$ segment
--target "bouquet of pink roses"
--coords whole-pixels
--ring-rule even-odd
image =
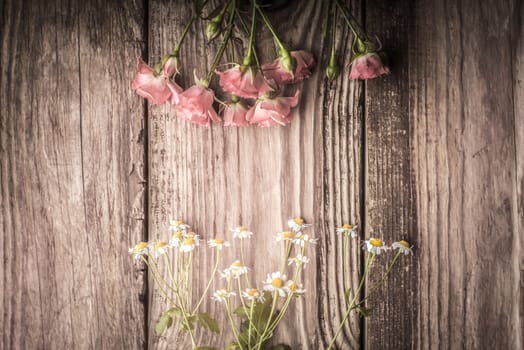
[[[133,89],[152,103],[158,105],[169,103],[174,109],[178,117],[203,126],[209,125],[210,121],[219,122],[221,113],[225,126],[243,126],[254,124],[263,127],[289,124],[293,117],[291,110],[298,105],[300,93],[299,89],[294,89],[294,93],[287,93],[285,86],[298,83],[309,77],[316,62],[311,52],[304,50],[292,50],[282,41],[265,12],[263,6],[256,0],[251,0],[249,15],[241,11],[240,0],[227,0],[207,16],[202,16],[208,1],[196,0],[193,13],[173,51],[163,57],[161,62],[151,67],[139,58],[136,75],[132,83]],[[377,52],[380,48],[378,40],[371,39],[340,0],[331,0],[328,4],[327,16],[332,16],[334,20],[331,25],[332,41],[330,58],[326,70],[326,76],[332,81],[338,74],[335,45],[336,19],[340,12],[354,35],[354,40],[350,79],[371,79],[390,72]],[[209,21],[206,28],[206,37],[211,41],[221,36],[221,42],[206,77],[195,79],[195,85],[185,89],[178,85],[176,81],[180,66],[179,52],[191,26],[199,18]],[[260,21],[271,32],[275,44],[276,58],[271,62],[260,64],[256,51],[255,34]],[[233,36],[233,30],[236,26],[243,30],[249,38],[242,62],[221,64],[226,48],[237,43]],[[228,95],[225,101],[218,100],[215,91],[209,87],[213,76],[218,76],[218,86]],[[218,113],[214,106],[216,100],[219,106]],[[249,26],[245,20],[246,16],[249,20]]]

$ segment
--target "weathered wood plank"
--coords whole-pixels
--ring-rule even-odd
[[[512,13],[511,22],[511,42],[512,56],[514,113],[515,123],[514,121],[515,132],[517,172],[516,185],[517,204],[518,212],[515,232],[517,233],[514,237],[515,241],[514,246],[516,251],[520,251],[519,267],[520,273],[520,312],[518,320],[520,323],[520,333],[517,328],[517,339],[516,344],[524,345],[524,243],[524,234],[522,233],[524,228],[524,41],[523,37],[524,33],[524,4],[520,1],[516,1]]]
[[[231,239],[229,229],[240,224],[247,225],[256,233],[247,254],[253,282],[260,286],[267,273],[276,269],[279,257],[274,241],[274,234],[282,229],[288,217],[299,214],[315,224],[314,236],[320,238],[316,259],[310,263],[304,276],[304,283],[309,295],[292,310],[278,331],[276,341],[289,343],[294,349],[323,349],[332,335],[334,324],[342,317],[337,298],[343,295],[340,276],[342,270],[335,265],[340,258],[340,243],[335,237],[334,228],[344,222],[358,222],[360,206],[361,137],[360,130],[361,110],[358,105],[360,98],[360,86],[341,79],[331,86],[325,83],[321,66],[302,88],[302,101],[296,111],[296,118],[290,126],[283,128],[261,129],[255,127],[235,129],[214,125],[207,129],[191,125],[177,118],[168,107],[150,107],[150,124],[151,238],[167,237],[167,223],[170,217],[184,218],[207,240],[217,233]],[[325,53],[321,33],[321,1],[299,2],[270,15],[286,41],[294,48],[314,49],[316,58]],[[157,62],[163,54],[170,51],[191,13],[188,4],[176,8],[162,1],[153,1],[150,6],[150,62]],[[181,53],[183,69],[181,82],[186,87],[192,83],[192,67],[201,75],[211,60],[209,48],[204,40],[202,26],[192,30]],[[154,336],[152,329],[165,305],[155,293],[151,302],[149,348],[164,349],[175,343],[180,347],[189,346],[188,340],[169,332],[166,339]],[[199,278],[194,281],[201,288],[212,267],[213,256],[205,256],[199,262]],[[343,341],[352,348],[358,347],[358,317],[354,317]],[[258,40],[264,60],[274,56],[270,35],[262,30]],[[201,336],[207,343],[221,348],[233,337],[227,331],[219,337],[208,334]],[[227,322],[220,306],[211,302],[205,302],[203,309],[209,309],[224,326]],[[238,246],[235,241],[231,251],[225,253],[222,268],[238,257]],[[349,42],[342,37],[339,51],[349,56]],[[223,281],[218,281],[214,287],[220,286]],[[351,334],[353,340],[346,339]]]
[[[409,39],[411,1],[380,1],[368,0],[366,4],[366,27],[370,35],[375,34],[379,36],[391,66],[391,74],[383,77],[366,82],[366,100],[365,105],[366,123],[365,127],[366,167],[366,194],[365,227],[366,237],[375,236],[384,239],[387,244],[403,239],[415,245],[419,244],[416,228],[417,215],[416,208],[415,179],[412,172],[410,120],[409,115],[409,61],[407,53],[411,43]],[[364,346],[368,349],[397,349],[416,348],[417,344],[412,342],[412,334],[416,333],[417,325],[416,321],[417,305],[412,298],[417,295],[417,264],[419,253],[417,248],[415,258],[401,257],[387,280],[382,287],[376,289],[368,304],[371,309],[371,316],[365,319]],[[378,284],[393,256],[392,252],[377,257],[366,287],[368,291]]]
[[[38,1],[28,2],[4,1],[2,5],[0,70],[0,200],[3,249],[0,254],[2,263],[0,297],[2,301],[2,335],[0,349],[90,349],[141,348],[144,341],[144,309],[139,299],[144,286],[139,272],[134,270],[125,249],[142,236],[141,223],[132,217],[133,201],[139,186],[136,177],[143,159],[143,145],[138,138],[143,118],[142,102],[132,96],[128,84],[135,68],[129,64],[141,50],[140,42],[143,38],[143,8],[141,2],[127,2],[123,5],[90,2]]]
[[[419,278],[419,294],[415,302],[419,305],[418,332],[413,334],[413,340],[419,349],[441,348],[458,349],[522,349],[521,315],[517,309],[519,301],[519,264],[522,234],[518,226],[515,126],[519,114],[515,114],[514,93],[518,83],[512,76],[519,68],[516,56],[512,59],[512,28],[521,22],[518,2],[432,1],[418,2],[414,10],[414,34],[410,42],[410,108],[413,125],[413,165],[417,180],[417,187]]]

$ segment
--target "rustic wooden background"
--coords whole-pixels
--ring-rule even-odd
[[[330,84],[324,79],[321,65],[302,87],[302,98],[291,126],[273,129],[198,127],[178,120],[168,107],[149,106],[130,89],[138,55],[154,62],[171,49],[191,11],[186,2],[151,0],[105,1],[98,0],[0,1],[0,226],[2,230],[0,285],[1,330],[0,349],[185,349],[188,342],[170,331],[165,338],[154,336],[153,326],[164,305],[141,267],[134,265],[126,250],[140,239],[166,237],[169,217],[183,217],[205,236],[224,233],[237,224],[248,224],[256,234],[247,257],[259,281],[277,260],[272,237],[290,216],[301,215],[314,224],[314,236],[320,239],[315,257],[304,275],[308,296],[293,308],[275,337],[297,349],[324,349],[340,319],[341,272],[338,267],[341,245],[333,231],[347,221],[360,223],[366,234],[377,230],[388,241],[406,238],[416,245],[415,256],[400,263],[383,289],[370,318],[353,317],[338,342],[340,349],[523,349],[524,317],[524,81],[523,1],[366,0],[351,4],[371,32],[379,35],[389,56],[392,75],[365,83],[348,81],[347,74]],[[329,43],[321,37],[321,1],[297,1],[269,15],[292,47],[312,50],[316,57],[326,57]],[[213,52],[205,42],[201,24],[192,30],[181,56],[187,68],[181,82],[191,83],[191,66],[203,74]],[[350,35],[339,22],[338,51],[343,65],[350,58]],[[270,36],[262,30],[258,42],[265,59],[273,56]],[[202,277],[210,273],[211,255],[198,262]],[[225,339],[205,333],[201,338],[208,344],[224,345]],[[352,250],[352,260],[359,265],[356,249]],[[217,305],[209,301],[206,306],[214,311]]]

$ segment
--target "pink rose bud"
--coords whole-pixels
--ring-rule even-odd
[[[252,124],[257,124],[262,127],[267,127],[277,125],[285,125],[290,123],[293,117],[291,112],[291,108],[295,107],[298,103],[300,91],[299,93],[298,89],[293,97],[279,97],[271,98],[266,96],[259,99],[253,107],[246,113],[246,119]]]
[[[281,56],[270,63],[262,65],[262,70],[264,74],[268,79],[272,79],[279,84],[287,84],[301,81],[310,77],[311,73],[310,69],[315,63],[313,56],[310,52],[301,50],[299,51],[291,51],[290,54],[294,58],[296,65],[293,71],[286,69],[286,62]]]
[[[216,72],[220,77],[219,82],[220,86],[226,91],[238,96],[245,98],[256,98],[268,92],[273,90],[266,82],[261,74],[259,74],[254,68],[249,67],[243,72],[240,65],[235,65],[234,67],[222,72],[218,71]]]
[[[201,85],[194,85],[189,88],[178,95],[179,101],[175,106],[175,111],[178,117],[189,121],[193,123],[205,126],[209,125],[210,119],[214,122],[221,120],[212,106],[214,99],[214,91]]]
[[[350,75],[350,79],[372,79],[380,76],[389,73],[389,69],[383,63],[380,57],[377,53],[371,52],[357,57],[353,60]]]
[[[229,103],[223,110],[222,114],[224,122],[224,126],[245,126],[249,124],[246,118],[246,114],[248,110],[242,102],[238,101]]]
[[[163,66],[163,75],[168,78],[174,75],[179,73],[178,68],[180,66],[179,59],[174,56],[170,56],[166,61]]]
[[[162,75],[163,74],[158,74],[139,57],[137,65],[137,72],[132,82],[132,88],[141,96],[147,99],[151,102],[158,105],[163,105],[168,100],[172,98],[174,93],[175,94],[182,91],[182,88]]]

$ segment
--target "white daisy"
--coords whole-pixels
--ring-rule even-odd
[[[353,226],[348,224],[344,224],[343,226],[336,229],[336,232],[339,234],[348,235],[352,237],[350,238],[354,238],[358,237],[358,235],[357,231],[358,225]]]
[[[234,229],[230,230],[233,232],[233,237],[236,238],[242,239],[246,238],[250,238],[253,234],[247,227],[243,226],[239,226]]]
[[[221,289],[214,292],[212,297],[210,298],[212,299],[219,302],[224,302],[232,296],[234,296],[237,294],[234,292],[229,292],[224,289]]]
[[[311,226],[311,224],[306,224],[303,218],[299,217],[294,217],[296,218],[289,219],[287,223],[288,223],[289,229],[290,227],[293,231],[298,232],[307,227]]]
[[[222,277],[230,279],[231,278],[237,278],[242,275],[248,273],[248,269],[245,265],[244,267],[238,259],[231,264],[229,268],[224,269],[221,273]]]
[[[303,265],[304,270],[305,269],[307,264],[311,260],[307,257],[302,255],[303,254],[298,254],[297,256],[288,259],[288,265],[290,265],[295,264],[296,266]]]
[[[304,247],[306,242],[307,243],[316,244],[318,240],[319,239],[310,238],[309,235],[305,234],[303,234],[299,232],[293,240],[293,243],[302,247]]]
[[[175,231],[169,241],[169,245],[172,247],[180,247],[184,239],[184,235],[183,235],[182,231]]]
[[[381,239],[372,237],[367,240],[364,240],[361,244],[363,249],[367,250],[368,252],[373,253],[379,255],[382,251],[386,251],[389,249]]]
[[[165,254],[170,247],[169,243],[164,241],[159,241],[154,245],[153,254],[155,258],[157,258],[162,255]]]
[[[287,276],[280,273],[281,272],[275,272],[270,275],[268,274],[266,281],[264,281],[264,285],[263,289],[266,291],[273,292],[279,292],[277,293],[281,296],[279,297],[285,297],[286,293],[285,284],[287,280]]]
[[[221,238],[216,238],[212,240],[209,240],[208,242],[208,246],[217,248],[218,250],[222,250],[224,246],[225,247],[230,247],[230,243]]]
[[[413,246],[411,246],[408,242],[404,240],[401,240],[397,242],[394,242],[391,246],[392,249],[399,249],[400,252],[406,255],[413,254],[412,251]]]
[[[135,259],[140,259],[141,256],[146,255],[147,255],[148,251],[148,243],[143,241],[141,241],[133,247],[131,248],[129,248],[128,252],[133,255]]]
[[[284,288],[288,294],[301,295],[305,294],[306,290],[303,288],[302,284],[294,282],[295,281],[290,280],[288,281],[287,281]]]
[[[181,243],[179,248],[180,252],[189,252],[193,251],[196,247],[197,246],[199,246],[199,239],[198,235],[194,235],[183,239]]]
[[[277,242],[282,241],[292,241],[295,237],[295,232],[291,231],[284,231],[277,233],[276,238],[276,240]]]
[[[190,229],[190,226],[182,221],[180,220],[170,220],[169,223],[170,225],[168,229],[171,231],[177,232],[178,231],[185,232]]]
[[[265,299],[263,295],[258,289],[254,288],[247,288],[242,292],[242,296],[248,300],[252,301],[254,300],[261,303],[265,301]]]

